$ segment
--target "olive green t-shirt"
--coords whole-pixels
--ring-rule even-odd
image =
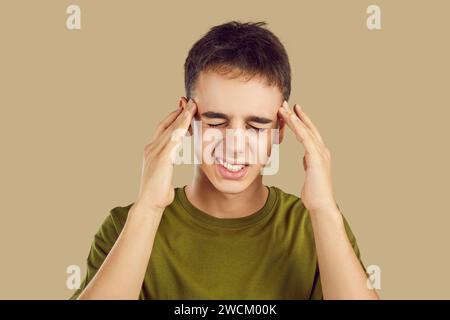
[[[269,194],[263,207],[255,213],[244,217],[225,219],[214,217],[196,208],[186,197],[184,186],[175,188],[175,199],[164,211],[157,232],[139,298],[144,299],[323,299],[313,233],[309,213],[299,197],[285,192],[274,186],[268,187]],[[87,260],[87,269],[85,277],[80,287],[69,299],[76,299],[95,274],[114,244],[125,223],[131,204],[124,207],[119,206],[112,209],[95,235]],[[360,259],[360,254],[354,235],[344,217],[345,230],[356,254]]]

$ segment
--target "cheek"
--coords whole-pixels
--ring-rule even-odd
[[[263,133],[259,134],[255,137],[249,140],[249,144],[248,144],[250,153],[251,152],[252,157],[258,157],[258,164],[264,163],[267,157],[270,153],[272,144],[271,139],[270,130],[267,130]]]
[[[214,160],[214,152],[218,145],[219,145],[222,138],[222,134],[219,129],[209,128],[201,128],[199,125],[194,132],[193,138],[194,140],[194,151],[197,159],[199,160],[201,159],[202,164],[213,164]]]

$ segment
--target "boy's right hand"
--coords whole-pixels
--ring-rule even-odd
[[[172,182],[173,172],[173,154],[177,151],[181,144],[182,140],[189,128],[191,121],[197,110],[195,102],[191,99],[187,104],[185,108],[180,107],[176,110],[170,113],[164,120],[160,122],[150,142],[145,146],[144,151],[142,171],[138,198],[136,202],[151,209],[161,211],[173,201],[175,196],[174,187]]]

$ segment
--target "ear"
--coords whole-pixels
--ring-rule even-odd
[[[279,130],[279,144],[281,144],[284,138],[285,124],[284,120],[280,117],[278,117],[277,122],[277,127]]]
[[[179,108],[185,109],[187,105],[188,101],[187,97],[182,96],[181,98],[180,96],[179,104]],[[191,136],[192,136],[192,126],[190,125],[188,129],[188,135]]]

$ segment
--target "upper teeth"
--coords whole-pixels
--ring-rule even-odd
[[[245,165],[241,164],[231,164],[222,160],[223,159],[218,159],[218,162],[229,170],[232,171],[238,171],[242,169]]]

